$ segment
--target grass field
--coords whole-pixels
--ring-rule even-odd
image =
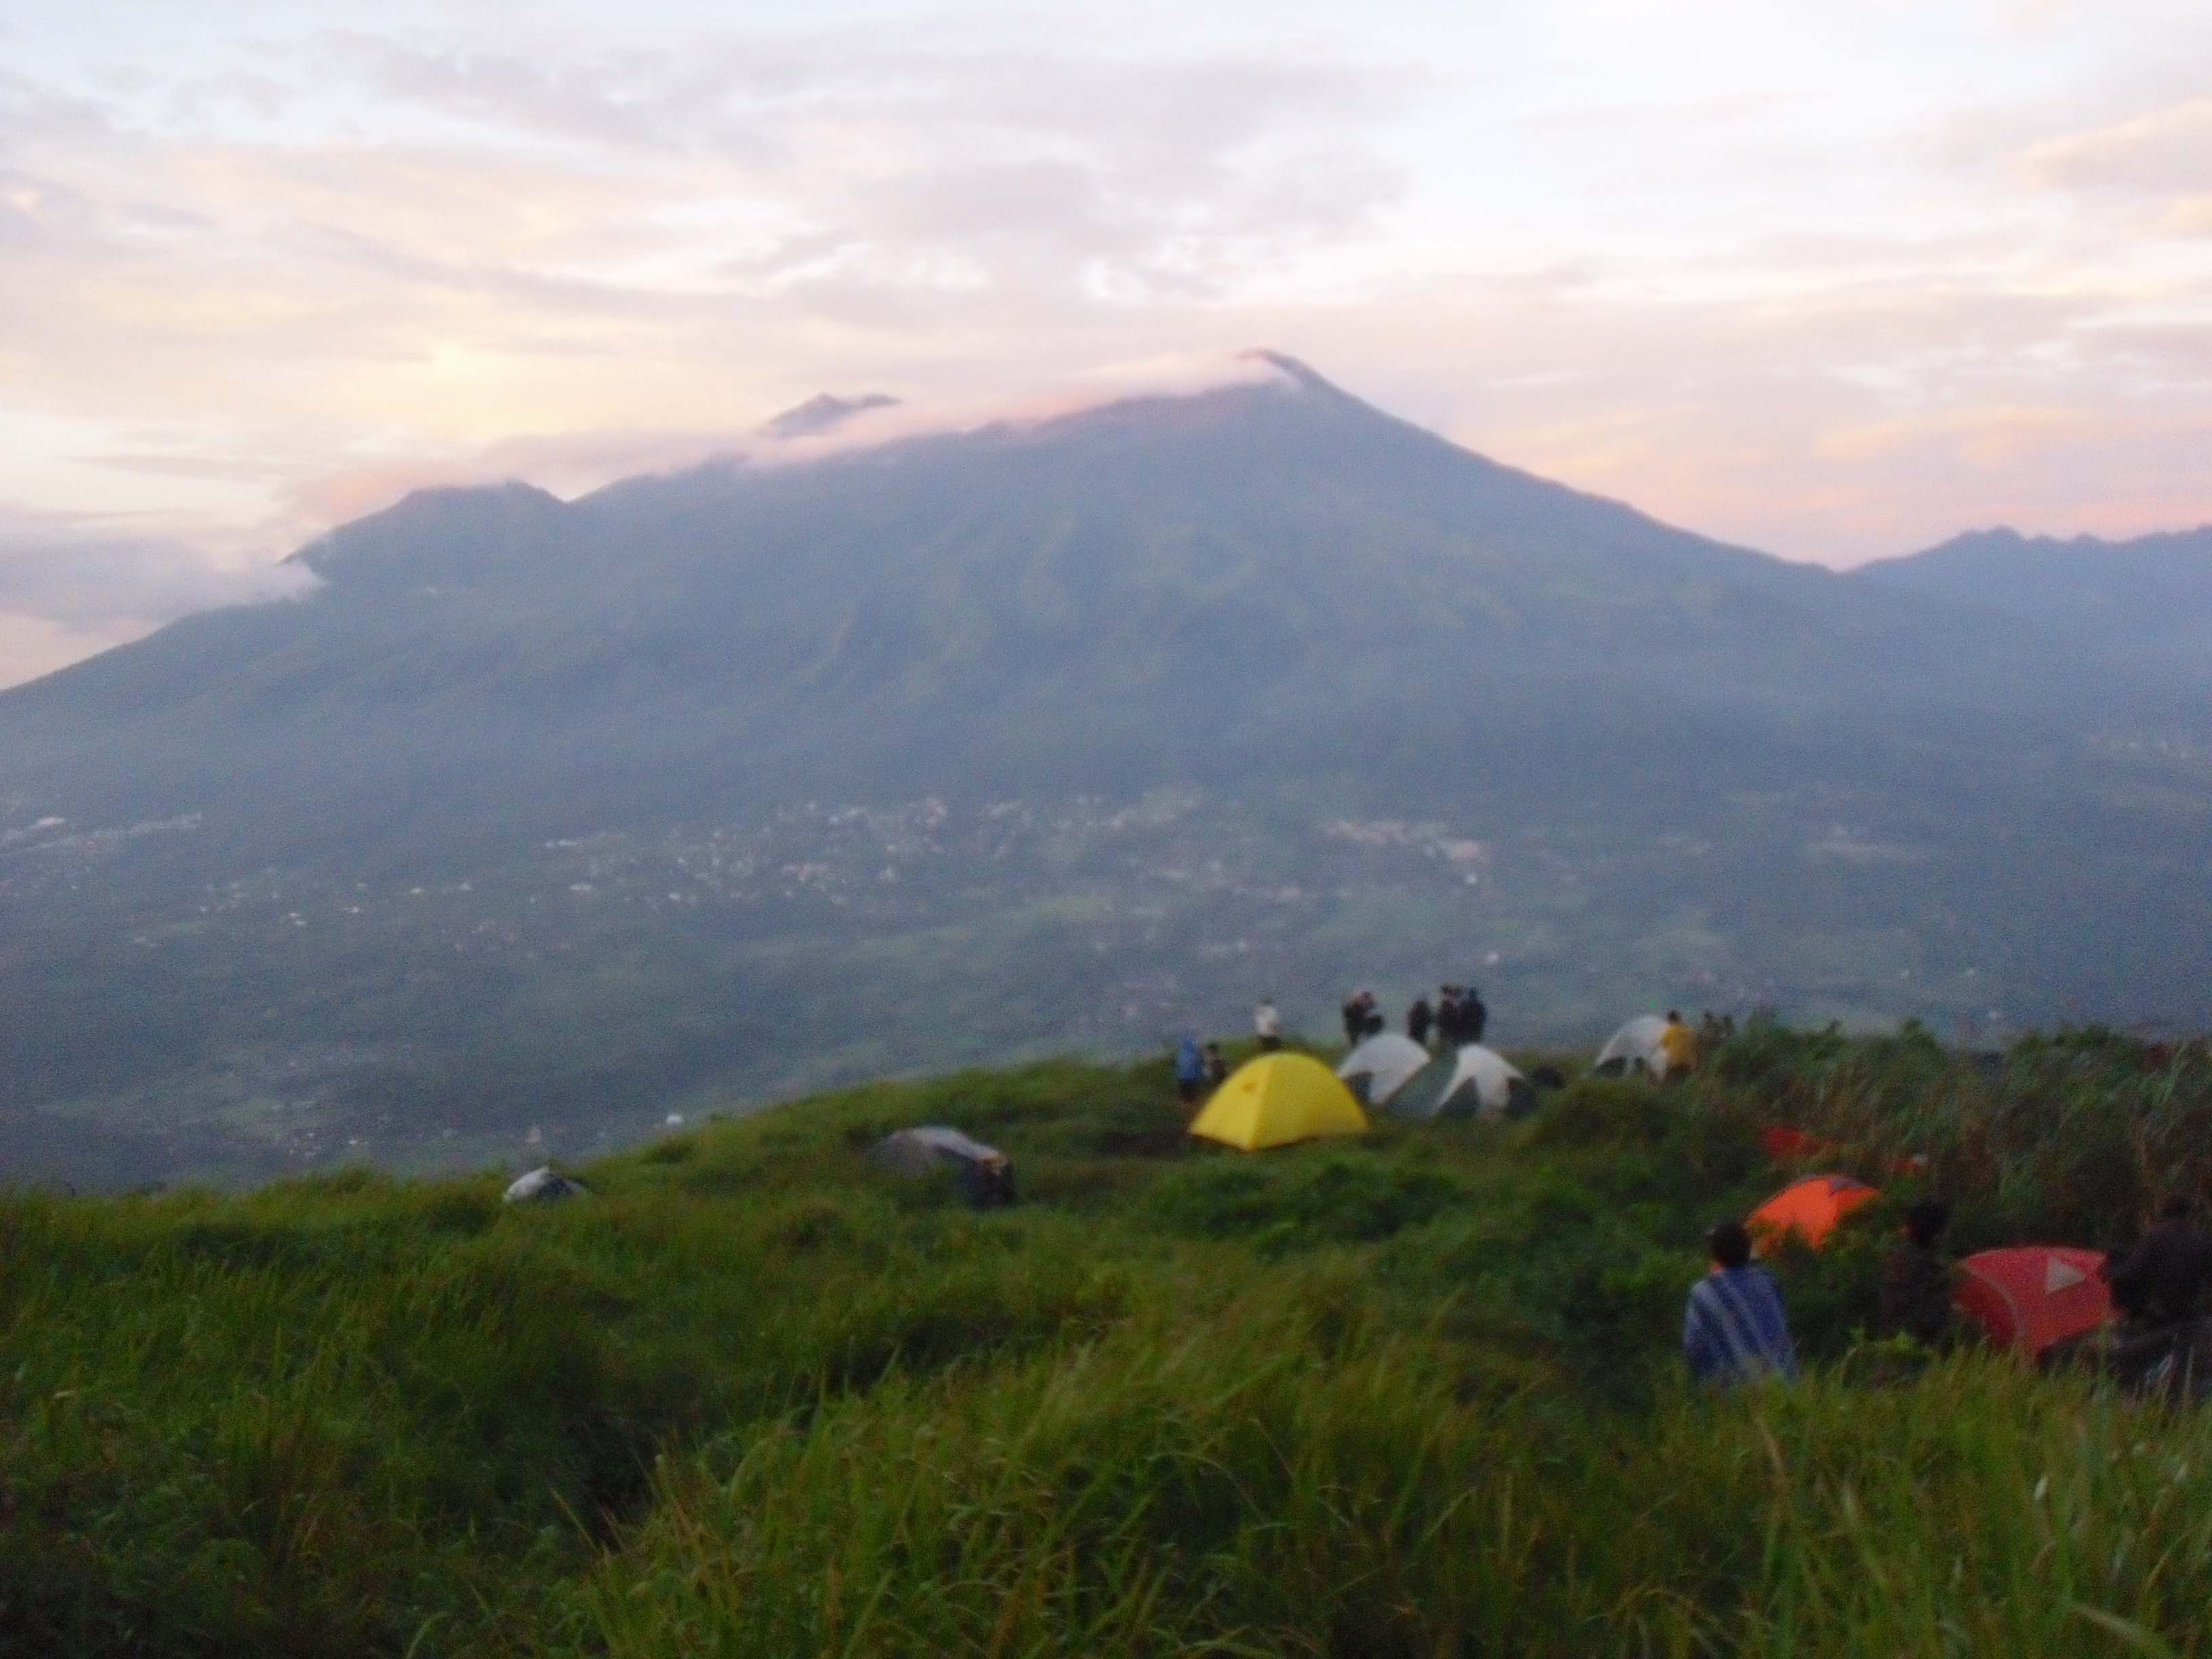
[[[859,1090],[702,1127],[587,1169],[597,1195],[557,1206],[502,1206],[500,1176],[430,1183],[344,1176],[248,1194],[0,1200],[0,1652],[161,1655],[1441,1654],[2189,1654],[2212,1651],[2212,1424],[1972,1351],[1917,1357],[1863,1341],[1877,1255],[1901,1205],[1932,1188],[1955,1200],[1958,1249],[2020,1240],[2118,1245],[2163,1191],[2212,1181],[2212,1059],[2092,1033],[2026,1042],[2002,1058],[1952,1055],[1918,1032],[1874,1042],[1754,1025],[1685,1085],[1577,1082],[1524,1123],[1385,1127],[1370,1137],[1244,1158],[1185,1139],[1161,1063],[1113,1069],[1067,1061]],[[1927,1158],[1824,1253],[1777,1262],[1809,1374],[1801,1384],[1715,1397],[1682,1382],[1674,1343],[1703,1227],[1780,1185],[1756,1131],[1784,1120],[1837,1144],[1827,1166],[1881,1180],[1903,1155]],[[858,1152],[892,1127],[951,1121],[1014,1154],[1026,1202],[977,1215],[945,1187],[878,1175]]]

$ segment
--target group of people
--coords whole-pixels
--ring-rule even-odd
[[[1480,1042],[1486,1030],[1488,1010],[1477,988],[1447,984],[1441,987],[1433,1010],[1425,997],[1418,998],[1407,1012],[1407,1036],[1426,1048],[1432,1029],[1439,1048],[1454,1048]]]
[[[1406,1014],[1406,1035],[1425,1048],[1433,1042],[1440,1048],[1454,1048],[1481,1042],[1486,1026],[1488,1010],[1475,987],[1443,984],[1434,1005],[1425,994],[1417,997]],[[1354,1046],[1388,1030],[1388,1021],[1372,990],[1364,988],[1355,991],[1341,1006],[1340,1015],[1347,1046]],[[1263,1014],[1273,1015],[1273,1001],[1263,1001],[1255,1013],[1255,1028]]]
[[[1781,1294],[1771,1274],[1753,1260],[1753,1241],[1744,1222],[1731,1219],[1714,1225],[1706,1238],[1712,1269],[1688,1294],[1682,1334],[1684,1356],[1693,1377],[1723,1385],[1796,1374],[1796,1360]],[[2195,1337],[2206,1290],[2212,1285],[2212,1241],[2197,1224],[2192,1200],[2180,1195],[2168,1200],[2139,1243],[2124,1256],[2108,1257],[2103,1270],[2114,1306],[2125,1321],[2110,1357],[2118,1373],[2131,1381],[2175,1352],[2177,1341]],[[1912,1204],[1881,1264],[1876,1334],[1907,1337],[1931,1350],[1950,1340],[1954,1320],[1952,1269],[1939,1250],[1950,1212],[1942,1202],[1929,1200]]]

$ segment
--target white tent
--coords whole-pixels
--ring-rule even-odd
[[[1393,1115],[1419,1118],[1518,1115],[1534,1108],[1534,1090],[1520,1072],[1496,1051],[1478,1044],[1468,1044],[1439,1056],[1427,1065],[1392,1097],[1388,1106]]]
[[[1336,1073],[1364,1107],[1377,1107],[1385,1103],[1407,1080],[1431,1061],[1426,1049],[1403,1035],[1384,1032],[1367,1038],[1352,1049],[1338,1066]]]
[[[1644,1016],[1632,1019],[1613,1034],[1601,1051],[1592,1070],[1597,1076],[1620,1076],[1642,1073],[1658,1079],[1666,1077],[1671,1065],[1663,1037],[1668,1023],[1658,1016]]]
[[[925,1126],[894,1132],[875,1145],[866,1156],[878,1166],[909,1176],[922,1176],[940,1170],[950,1170],[964,1200],[978,1207],[994,1207],[1016,1201],[1011,1163],[1006,1154],[946,1126]]]
[[[550,1200],[589,1194],[590,1189],[580,1182],[558,1174],[549,1164],[532,1170],[515,1180],[505,1191],[504,1200],[509,1203]]]

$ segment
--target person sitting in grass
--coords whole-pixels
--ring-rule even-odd
[[[2104,1269],[2113,1304],[2145,1330],[2164,1330],[2188,1322],[2198,1315],[2207,1285],[2212,1283],[2212,1241],[2195,1224],[2193,1200],[2186,1194],[2172,1196],[2160,1207],[2158,1219],[2126,1257],[2108,1258]]]
[[[1936,1244],[1949,1220],[1949,1207],[1938,1200],[1924,1200],[1911,1205],[1905,1212],[1903,1236],[1887,1253],[1882,1263],[1878,1322],[1881,1335],[1906,1334],[1927,1347],[1939,1346],[1951,1330],[1953,1287],[1950,1269],[1936,1253]]]
[[[1682,1338],[1686,1359],[1695,1379],[1725,1386],[1773,1376],[1789,1378],[1796,1376],[1796,1358],[1778,1289],[1765,1269],[1752,1263],[1752,1237],[1741,1221],[1728,1219],[1715,1225],[1706,1235],[1713,1270],[1691,1290],[1686,1310]]]

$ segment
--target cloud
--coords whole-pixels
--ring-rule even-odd
[[[38,619],[64,633],[107,640],[129,636],[185,614],[222,605],[295,596],[313,587],[313,578],[300,569],[264,561],[225,558],[174,537],[142,535],[96,520],[0,507],[0,613]]]
[[[0,500],[167,510],[179,541],[264,558],[417,484],[528,477],[565,495],[745,447],[763,420],[821,392],[900,396],[837,441],[1048,412],[1103,395],[1086,366],[1170,358],[1216,374],[1226,346],[1278,343],[1378,402],[1500,456],[1732,538],[1839,562],[1898,551],[1989,520],[2114,532],[2212,516],[2197,462],[2212,379],[2212,266],[2201,27],[2169,0],[1969,0],[1809,10],[1707,0],[1657,11],[1615,0],[1435,9],[1401,5],[1025,11],[1000,0],[951,11],[890,0],[770,28],[744,9],[580,0],[526,31],[504,5],[196,12],[188,0],[159,32],[85,28],[69,49],[12,50],[0,112],[0,434],[39,429],[38,445],[0,443]]]
[[[1166,354],[1105,365],[1044,385],[966,398],[888,401],[855,408],[829,427],[780,435],[757,428],[742,432],[592,431],[507,437],[467,454],[387,459],[342,469],[309,479],[288,492],[286,522],[301,538],[387,506],[415,489],[523,480],[568,498],[630,477],[672,472],[719,459],[741,458],[754,465],[789,465],[924,435],[1040,422],[1116,401],[1139,397],[1188,395],[1216,387],[1285,378],[1283,371],[1255,350],[1232,353]]]

